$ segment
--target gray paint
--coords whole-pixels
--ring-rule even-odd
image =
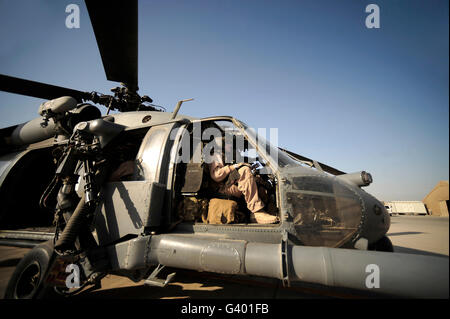
[[[330,248],[289,245],[287,251],[287,259],[290,282],[299,281],[337,287],[343,287],[396,296],[419,298],[448,298],[448,258],[405,254]],[[112,263],[119,269],[140,269],[160,264],[165,266],[226,274],[253,275],[281,279],[283,278],[281,251],[281,244],[269,244],[225,239],[218,237],[208,236],[164,234],[137,238],[110,248],[114,253],[115,258]],[[379,268],[380,282],[379,288],[370,288],[365,284],[371,272],[366,268],[370,265],[375,265]]]
[[[57,126],[53,120],[54,119],[50,119],[45,127],[41,127],[41,123],[44,123],[44,117],[39,117],[17,126],[12,133],[10,137],[10,144],[15,146],[19,146],[39,142],[49,138],[51,138],[57,134]]]
[[[161,211],[162,207],[161,192],[165,190],[165,186],[157,183],[151,183],[147,181],[130,181],[126,182],[111,182],[106,184],[102,189],[102,202],[98,207],[95,214],[94,223],[99,244],[106,244],[119,239],[128,235],[137,235],[143,232],[144,227],[149,226],[158,226],[161,218]]]

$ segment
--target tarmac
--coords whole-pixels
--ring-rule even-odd
[[[174,280],[164,288],[146,286],[143,281],[135,283],[127,278],[111,275],[106,276],[102,281],[101,289],[88,292],[84,291],[71,298],[94,299],[241,299],[277,299],[332,298],[355,299],[373,297],[369,294],[362,295],[356,292],[337,288],[321,287],[316,285],[302,284],[284,288],[279,280],[249,277],[223,276],[216,274],[174,269],[169,270],[178,272]],[[390,229],[388,235],[394,246],[394,251],[403,253],[440,256],[449,257],[449,217],[421,216],[392,216]],[[3,296],[10,277],[16,265],[30,249],[0,246],[0,296]]]

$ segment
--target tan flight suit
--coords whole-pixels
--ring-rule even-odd
[[[210,175],[213,180],[221,184],[218,191],[224,194],[236,197],[244,196],[248,209],[252,212],[256,212],[264,208],[264,204],[258,195],[258,188],[255,179],[249,167],[245,166],[240,167],[238,170],[240,177],[233,185],[227,187],[223,182],[230,173],[231,171],[235,169],[233,165],[224,165],[221,155],[219,155],[214,157],[214,159],[211,164],[209,164]]]

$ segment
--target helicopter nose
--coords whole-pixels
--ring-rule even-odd
[[[386,233],[388,229],[389,231],[390,225],[390,215],[387,211],[385,207],[379,203],[375,203],[374,206],[373,211],[376,216],[379,216],[379,220],[386,230]]]
[[[377,216],[381,216],[381,220],[384,224],[385,223],[389,222],[390,218],[389,220],[386,220],[386,215],[390,216],[389,215],[387,212],[386,208],[385,208],[379,203],[375,203],[373,207],[373,213]]]
[[[363,223],[361,229],[360,236],[368,239],[369,243],[375,242],[385,236],[389,229],[391,223],[389,214],[384,206],[377,199],[365,192],[361,192],[361,196],[363,199],[365,208],[363,212]]]
[[[388,231],[390,228],[391,222],[390,215],[384,207],[383,219],[384,220],[382,220],[385,225]]]

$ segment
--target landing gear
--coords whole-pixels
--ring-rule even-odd
[[[53,245],[51,241],[39,245],[35,247],[24,256],[17,266],[12,276],[11,277],[7,286],[4,298],[7,299],[33,299],[38,297],[39,291],[43,281],[46,272],[50,262],[53,251]]]

